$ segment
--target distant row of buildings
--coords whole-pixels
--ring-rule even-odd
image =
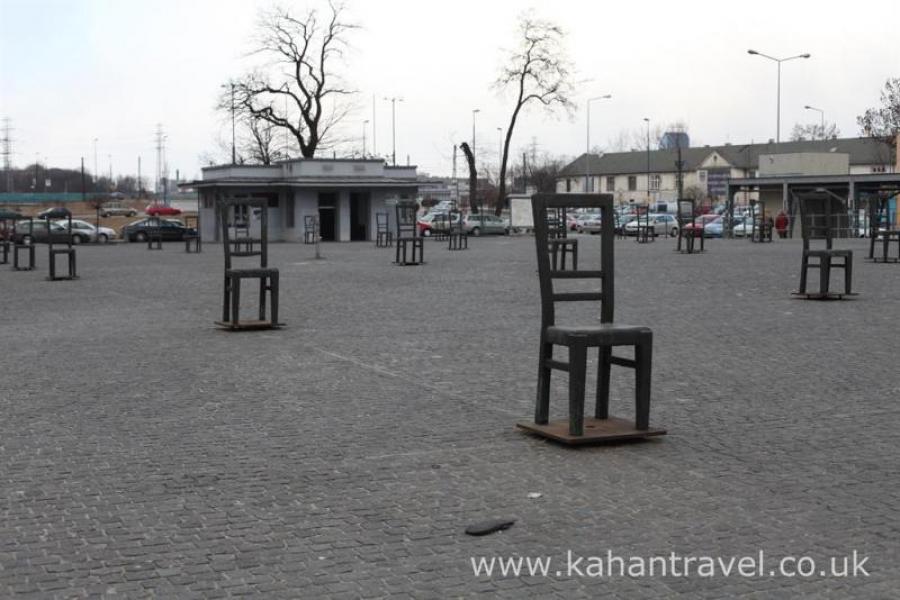
[[[267,166],[229,165],[203,168],[201,179],[180,186],[197,193],[204,239],[218,239],[219,233],[214,209],[217,198],[230,197],[266,198],[269,212],[270,239],[290,241],[303,240],[306,218],[318,219],[322,239],[340,241],[373,240],[377,212],[393,213],[392,206],[400,200],[451,200],[464,207],[468,204],[469,190],[468,179],[419,176],[416,166],[390,166],[382,159],[294,159]],[[816,181],[829,186],[850,198],[900,186],[900,165],[891,144],[875,138],[849,138],[814,141],[681,148],[683,190],[699,199],[713,204],[730,200],[738,205],[760,200],[769,211],[788,207],[789,186]],[[558,193],[600,192],[613,194],[618,203],[657,204],[676,200],[678,193],[678,149],[582,155],[562,170],[557,181]]]

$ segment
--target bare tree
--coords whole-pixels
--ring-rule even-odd
[[[337,66],[347,46],[346,37],[356,26],[343,21],[343,5],[329,3],[330,15],[323,22],[314,8],[298,18],[285,8],[277,8],[261,17],[259,28],[259,45],[255,53],[271,58],[279,72],[273,76],[256,69],[233,84],[235,110],[252,118],[251,122],[263,134],[266,130],[257,126],[263,122],[278,130],[287,130],[296,143],[303,157],[312,158],[318,150],[327,149],[333,128],[348,114],[350,107],[344,99],[353,93],[342,81]],[[229,84],[219,100],[219,109],[230,111],[232,104],[232,90]]]
[[[646,151],[648,140],[646,127],[627,130],[620,130],[614,137],[609,139],[607,144],[611,152]],[[658,149],[661,141],[667,129],[661,123],[651,125],[649,141],[651,149]]]
[[[863,135],[880,139],[888,146],[890,155],[884,159],[892,164],[896,162],[897,146],[897,139],[900,134],[900,77],[887,79],[880,97],[882,105],[880,108],[868,108],[864,114],[857,117],[857,123],[860,127]]]
[[[469,173],[469,207],[473,214],[478,214],[480,205],[477,199],[477,173],[475,159],[467,142],[461,142],[460,147],[466,157]]]
[[[841,134],[835,123],[827,123],[823,124],[819,123],[803,124],[797,123],[792,130],[790,137],[790,141],[824,140],[838,137]]]
[[[495,86],[501,89],[511,86],[515,87],[516,99],[504,140],[500,170],[498,195],[495,207],[495,214],[501,214],[506,193],[506,175],[510,143],[520,111],[528,104],[535,102],[550,110],[561,107],[570,112],[575,108],[570,98],[572,87],[569,82],[571,68],[562,44],[563,32],[557,25],[526,15],[520,18],[519,26],[520,46],[510,54],[507,64],[502,69]]]

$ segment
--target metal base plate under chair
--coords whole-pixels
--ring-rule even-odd
[[[247,331],[269,329],[280,329],[284,327],[284,323],[273,323],[267,320],[250,320],[248,319],[239,321],[236,325],[229,321],[215,321],[214,324],[223,329],[231,331]]]
[[[835,300],[852,299],[859,294],[855,292],[848,293],[828,292],[824,293],[818,292],[792,292],[791,295],[793,299],[810,300]]]
[[[569,420],[565,419],[552,421],[545,425],[540,425],[533,422],[523,421],[517,423],[516,427],[527,432],[567,445],[585,445],[614,442],[666,435],[667,431],[663,429],[650,427],[644,430],[637,429],[634,422],[626,419],[611,417],[604,419],[585,417],[584,422],[584,434],[579,436],[571,435],[569,431]]]

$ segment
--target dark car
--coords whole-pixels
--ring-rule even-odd
[[[63,207],[53,207],[42,211],[37,214],[37,218],[42,219],[48,217],[51,219],[65,219],[71,216],[71,212],[67,208]]]
[[[14,242],[23,244],[40,243],[47,243],[51,234],[53,243],[67,244],[69,240],[69,236],[68,227],[59,222],[50,222],[50,232],[48,233],[47,221],[43,219],[36,219],[31,222],[31,228],[28,220],[21,220],[16,222],[14,232],[12,237]],[[90,241],[90,236],[75,231],[72,236],[72,242],[76,244]]]
[[[137,221],[123,227],[121,233],[121,237],[126,240],[133,242],[142,242],[147,241],[151,233],[158,231],[162,241],[182,241],[185,235],[197,235],[196,229],[187,227],[181,222],[171,219],[162,219],[150,218]]]

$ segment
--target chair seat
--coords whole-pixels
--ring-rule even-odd
[[[239,269],[229,269],[225,271],[225,276],[231,278],[251,278],[268,277],[278,274],[278,268],[241,268]]]
[[[652,331],[649,327],[624,325],[611,323],[605,323],[594,326],[551,326],[546,329],[547,341],[554,344],[563,345],[568,345],[572,336],[586,336],[588,346],[601,346],[632,345],[652,337]]]
[[[66,247],[67,248],[53,248],[50,252],[55,255],[56,254],[73,254],[75,253],[75,249]]]

